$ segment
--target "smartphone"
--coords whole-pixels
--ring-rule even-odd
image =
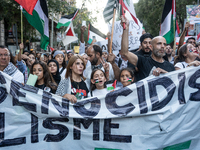
[[[86,21],[82,21],[82,26],[85,26],[86,28]]]

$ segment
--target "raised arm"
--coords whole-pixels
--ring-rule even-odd
[[[123,55],[127,58],[129,62],[136,66],[137,64],[138,59],[137,55],[134,54],[128,51],[129,45],[129,21],[125,18],[127,17],[121,16],[121,24],[125,23],[126,28],[123,30],[122,38],[121,49],[121,55]]]
[[[178,49],[176,50],[180,50],[179,49],[184,43],[185,35],[188,30],[190,23],[188,22],[186,22],[184,29],[180,37],[179,42]],[[178,51],[177,52],[178,54]]]

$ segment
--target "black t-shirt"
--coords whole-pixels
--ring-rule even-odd
[[[82,80],[81,82],[77,82],[73,81],[71,84],[71,94],[76,96],[78,100],[79,98],[79,100],[82,99],[89,97],[88,96],[89,91],[87,87],[85,82]]]
[[[138,56],[138,55],[146,57],[149,57],[150,56],[152,52],[151,51],[147,52],[142,51],[144,50],[138,50],[140,51],[136,51],[134,54]]]
[[[36,84],[35,87],[36,87],[43,90],[47,92],[50,92],[55,94],[56,90],[51,89],[51,88],[46,86],[45,84],[39,85]]]
[[[174,71],[175,69],[173,65],[167,61],[163,60],[165,61],[162,63],[160,63],[156,61],[153,59],[152,59],[151,55],[150,57],[146,57],[140,56],[138,54],[138,61],[137,63],[138,73],[136,74],[135,75],[137,81],[141,80],[149,76],[149,75],[151,71],[154,66],[157,68],[159,67],[160,68],[168,72]]]

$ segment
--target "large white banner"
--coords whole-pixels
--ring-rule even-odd
[[[168,73],[163,76],[157,77],[151,76],[132,85],[98,97],[93,97],[79,101],[73,105],[68,100],[63,98],[31,86],[21,84],[14,81],[7,75],[0,71],[0,149],[3,150],[64,150],[68,149],[71,150],[124,150],[179,150],[183,149],[198,150],[200,146],[200,78],[200,67],[191,67],[185,69]]]

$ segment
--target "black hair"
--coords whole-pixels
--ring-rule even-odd
[[[38,64],[42,66],[43,70],[44,83],[47,87],[51,88],[52,92],[55,93],[57,88],[57,85],[52,76],[47,66],[44,62],[36,60],[32,65],[30,71],[31,74],[33,74],[33,69],[34,65],[37,65]]]
[[[140,42],[141,44],[144,40],[144,39],[148,38],[153,39],[153,37],[150,33],[147,33],[143,34],[140,38]]]
[[[174,59],[174,65],[179,62],[181,62],[185,61],[185,60],[187,57],[183,55],[187,53],[187,45],[190,43],[187,43],[183,45],[179,48],[178,53],[178,54]]]
[[[132,83],[134,82],[135,78],[134,71],[130,68],[124,68],[120,70],[119,79],[120,80],[121,73],[125,70],[129,72],[132,78],[134,78],[133,82]]]
[[[97,45],[93,45],[93,48],[96,54],[98,52],[99,52],[101,57],[102,55],[102,51],[101,47]]]
[[[106,79],[106,75],[104,71],[100,69],[94,69],[91,74],[91,79],[93,79],[94,73],[99,70],[102,71]],[[91,81],[90,83],[90,87],[91,91],[95,90],[96,89],[96,85],[94,83],[93,85]],[[106,81],[104,84],[104,88],[106,88]]]
[[[193,37],[189,37],[186,41],[187,44],[191,38],[192,39],[196,41],[197,40]]]

